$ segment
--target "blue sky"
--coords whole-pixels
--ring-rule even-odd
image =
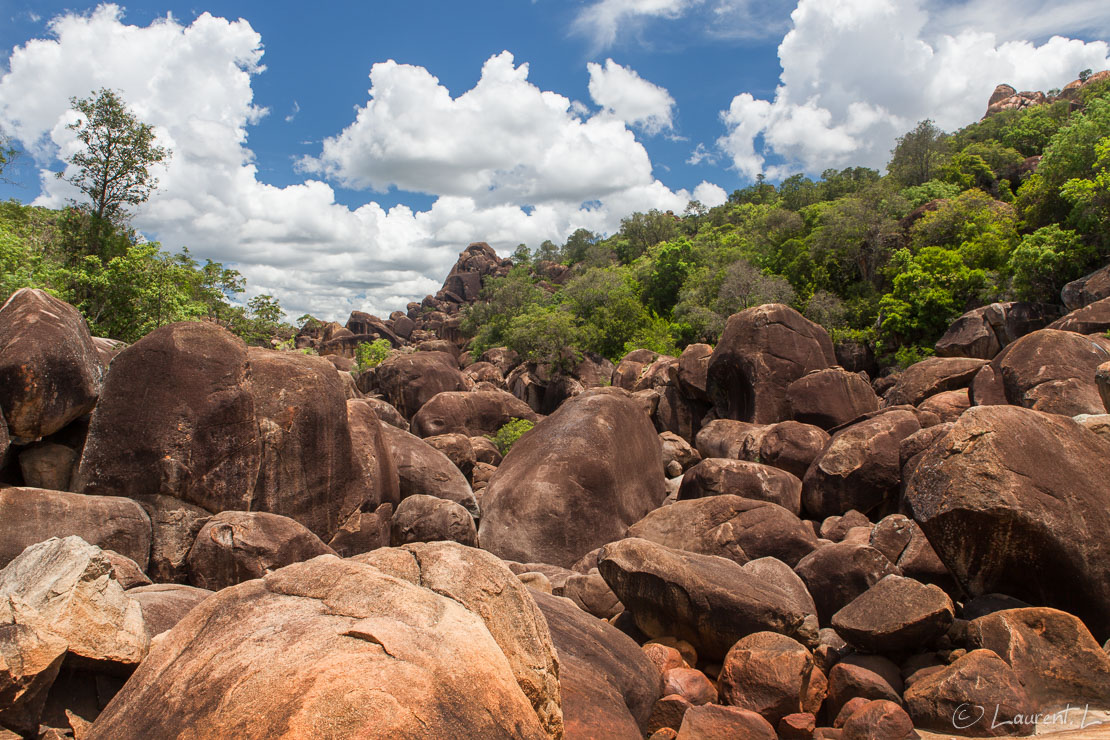
[[[384,315],[437,288],[458,252],[471,240],[487,240],[505,254],[517,244],[561,239],[580,226],[608,234],[632,210],[681,208],[694,196],[713,204],[763,171],[776,180],[789,173],[861,164],[882,168],[895,137],[928,115],[950,130],[978,119],[995,84],[1006,81],[1021,89],[1059,88],[1085,67],[1106,68],[1110,9],[1105,2],[1014,0],[1001,10],[985,0],[804,0],[793,2],[730,0],[502,0],[483,2],[334,3],[311,9],[290,2],[134,3],[125,7],[3,0],[0,11],[0,127],[27,151],[0,186],[0,196],[57,207],[74,194],[50,175],[73,143],[65,129],[68,98],[104,86],[115,87],[176,151],[157,194],[135,214],[135,225],[171,251],[187,245],[194,253],[237,266],[247,278],[251,293],[275,293],[293,316],[305,312],[340,320],[354,308]]]

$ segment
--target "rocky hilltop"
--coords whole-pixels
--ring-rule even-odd
[[[0,309],[0,594],[0,737],[56,738],[285,737],[677,738],[882,738],[1018,735],[1094,722],[1110,705],[1110,492],[1104,469],[1110,450],[1110,266],[1067,286],[1062,306],[999,302],[961,315],[937,345],[937,355],[895,374],[872,378],[819,326],[783,304],[758,305],[730,316],[718,345],[691,344],[677,357],[637,349],[615,364],[590,355],[569,371],[523,362],[502,347],[472,359],[459,332],[460,310],[512,265],[480,242],[466,247],[438,294],[383,319],[356,311],[346,323],[308,324],[295,342],[320,354],[252,348],[214,323],[164,325],[128,347],[93,337],[77,310],[39,290],[20,289]],[[383,338],[394,348],[376,368],[353,373],[357,345]],[[490,440],[514,419],[535,425],[509,447]]]

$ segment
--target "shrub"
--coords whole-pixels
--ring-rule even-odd
[[[377,366],[386,358],[392,348],[392,344],[386,339],[378,339],[371,343],[363,342],[356,347],[355,359],[358,371],[361,372]]]
[[[531,430],[534,426],[533,422],[523,419],[517,418],[513,418],[499,429],[495,435],[486,435],[495,444],[502,455],[506,455],[514,444],[522,435]]]

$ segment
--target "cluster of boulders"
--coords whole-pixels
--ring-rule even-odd
[[[998,84],[988,102],[988,107],[984,118],[1007,110],[1022,110],[1029,107],[1059,101],[1067,101],[1077,108],[1080,101],[1079,91],[1085,86],[1110,80],[1110,70],[1105,70],[1070,82],[1055,95],[1048,94],[1038,91],[1018,91],[1010,84]]]
[[[913,738],[922,730],[962,736],[1018,735],[1066,724],[1092,724],[1110,704],[1110,544],[1110,489],[1102,469],[1110,454],[1110,279],[1096,274],[1065,290],[1069,312],[1031,304],[995,304],[961,316],[938,346],[938,356],[881,378],[844,367],[853,355],[787,305],[761,305],[730,316],[718,346],[690,345],[676,358],[638,349],[615,364],[589,355],[570,373],[524,362],[502,347],[473,359],[450,327],[441,333],[353,316],[345,334],[313,337],[321,356],[248,347],[220,327],[203,322],[166,325],[127,347],[92,337],[78,311],[40,291],[19,290],[0,309],[0,738],[256,737],[711,738]],[[469,302],[504,263],[472,244],[438,300]],[[343,354],[372,335],[405,337],[378,367],[356,374]],[[517,418],[535,424],[507,450],[490,439]]]

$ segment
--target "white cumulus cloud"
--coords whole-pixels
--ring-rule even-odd
[[[331,185],[317,178],[278,188],[260,180],[247,134],[268,112],[255,103],[251,79],[262,72],[262,37],[244,20],[230,21],[204,13],[187,26],[169,17],[142,28],[124,23],[120,7],[105,4],[90,14],[65,14],[50,23],[50,38],[34,40],[14,49],[0,81],[0,126],[20,141],[42,167],[38,205],[58,207],[77,194],[50,172],[56,157],[74,149],[69,100],[105,86],[118,90],[140,119],[155,125],[159,140],[175,152],[153,197],[135,212],[134,225],[173,251],[185,245],[196,255],[232,265],[247,277],[249,294],[268,293],[277,296],[292,317],[304,313],[343,320],[354,309],[384,314],[437,289],[463,246],[484,239],[505,254],[521,241],[536,246],[545,239],[561,240],[579,227],[608,233],[631,211],[657,208],[681,211],[692,196],[686,190],[672,191],[653,177],[647,153],[623,123],[609,114],[590,116],[563,97],[527,83],[527,65],[517,65],[507,52],[489,59],[475,88],[454,98],[426,69],[387,62],[372,67],[371,97],[344,131],[327,140],[313,167],[347,185],[422,191],[438,197],[425,212],[401,205],[386,209],[374,201],[353,209],[337,202]]]
[[[662,18],[673,19],[681,16],[691,7],[700,4],[703,0],[597,0],[578,13],[573,25],[574,31],[591,39],[595,49],[604,49],[614,44],[620,31],[650,18]]]
[[[979,119],[996,84],[1006,82],[1020,89],[1046,89],[1062,86],[1083,69],[1110,67],[1110,49],[1105,41],[1085,42],[1056,35],[1039,44],[1023,40],[1004,40],[991,28],[972,25],[953,26],[955,18],[969,21],[985,16],[978,1],[955,8],[935,8],[919,0],[801,0],[791,17],[793,25],[778,48],[783,72],[773,100],[763,100],[742,92],[721,115],[728,132],[717,143],[739,172],[749,177],[765,171],[777,176],[801,169],[812,172],[858,164],[882,168],[897,137],[928,116],[942,128],[952,130]],[[1051,15],[1042,15],[1039,36],[1053,32]],[[1062,15],[1066,28],[1074,28],[1074,13]],[[769,156],[786,161],[769,166]]]
[[[666,89],[644,79],[634,70],[619,64],[608,58],[603,65],[591,62],[587,64],[589,79],[588,89],[592,100],[616,118],[630,125],[638,126],[649,136],[673,129],[673,110],[676,102]]]

